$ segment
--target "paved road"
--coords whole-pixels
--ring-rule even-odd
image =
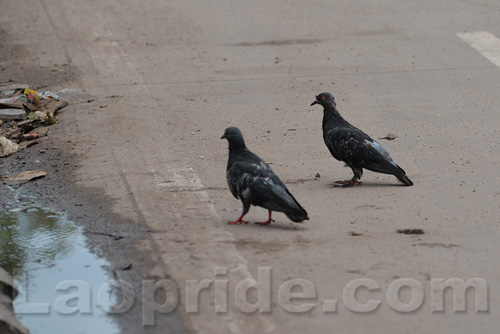
[[[500,38],[500,5],[495,1],[303,1],[101,1],[31,1],[30,18],[12,3],[0,2],[3,8],[16,14],[5,21],[25,32],[19,43],[38,47],[31,60],[38,65],[69,64],[78,76],[65,86],[82,90],[96,101],[73,105],[73,115],[64,114],[66,127],[79,137],[76,151],[83,160],[74,180],[80,185],[101,190],[112,199],[112,210],[124,218],[137,221],[151,228],[151,237],[129,246],[139,252],[149,252],[156,266],[141,267],[143,277],[169,278],[176,282],[180,295],[177,315],[190,333],[471,333],[494,333],[499,324],[500,272],[497,262],[500,201],[500,186],[498,177],[500,69],[456,33],[486,31]],[[250,149],[270,163],[310,215],[310,221],[301,225],[291,223],[279,213],[271,226],[228,226],[226,222],[239,216],[240,203],[227,190],[224,171],[227,157],[227,143],[219,139],[227,125],[240,126]],[[350,177],[352,172],[331,157],[321,139],[321,108],[308,106],[322,90],[334,93],[341,114],[375,138],[397,133],[396,141],[380,140],[416,184],[412,187],[399,187],[394,177],[365,172],[364,185],[354,189],[331,189],[332,181]],[[474,295],[469,289],[466,312],[453,312],[463,298],[454,301],[449,290],[445,295],[445,312],[439,311],[439,279],[467,279],[476,286],[477,307],[490,312],[476,312]],[[247,313],[258,297],[250,291],[247,305],[235,287],[245,279],[259,279],[261,294],[257,312]],[[203,278],[213,282],[200,296],[199,312],[194,312],[192,293]],[[285,280],[303,285],[292,290],[298,299],[287,304]],[[247,218],[253,222],[267,217],[265,210],[253,208]],[[398,234],[396,230],[419,228],[426,233],[421,235]],[[224,312],[224,303],[227,279],[228,312]],[[266,285],[269,280],[271,301],[268,305]],[[180,324],[172,332],[186,331]]]

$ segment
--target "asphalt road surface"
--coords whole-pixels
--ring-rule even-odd
[[[162,297],[150,303],[149,311],[157,309],[153,325],[144,326],[144,314],[115,316],[125,332],[188,333],[496,333],[500,324],[500,268],[499,264],[500,182],[498,175],[500,148],[500,69],[496,63],[500,33],[500,4],[496,1],[394,1],[221,1],[123,1],[29,0],[22,3],[0,0],[2,34],[12,49],[24,51],[2,60],[3,82],[12,66],[24,66],[23,80],[53,89],[71,88],[79,98],[60,117],[60,126],[71,139],[71,149],[80,162],[70,182],[109,200],[102,203],[121,219],[138,223],[149,231],[146,237],[126,244],[128,257],[141,277],[167,287],[167,304],[161,309]],[[309,214],[310,221],[294,225],[282,214],[274,214],[275,222],[265,227],[252,223],[267,219],[267,210],[251,208],[248,225],[226,225],[240,215],[241,203],[232,197],[226,183],[227,141],[219,139],[227,126],[239,126],[250,149],[269,163]],[[379,140],[416,185],[402,188],[394,177],[365,171],[363,186],[348,189],[332,188],[333,181],[351,178],[351,170],[332,158],[323,142],[321,130],[322,107],[309,105],[323,90],[334,94],[340,114],[374,138],[397,134],[396,140]],[[178,303],[167,331],[161,320],[176,296]],[[425,234],[396,233],[405,229],[421,229]],[[148,263],[140,266],[137,254],[148,255]],[[457,289],[442,293],[445,281]],[[460,292],[462,280],[473,288]],[[121,229],[115,219],[107,229]]]

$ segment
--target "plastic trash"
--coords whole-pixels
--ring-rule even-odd
[[[0,99],[0,103],[7,104],[13,104],[20,99],[24,97],[21,95],[17,96],[8,98]]]
[[[45,99],[49,100],[51,99],[62,100],[59,96],[52,92],[48,91],[43,91],[39,92],[30,88],[31,87],[27,87],[24,92],[24,96],[25,96],[28,102],[32,103],[36,100]]]
[[[15,120],[24,118],[26,115],[25,111],[21,109],[0,109],[0,119],[5,121],[8,120]]]
[[[40,100],[40,97],[37,91],[35,90],[33,90],[29,87],[27,87],[24,92],[24,96],[25,96],[28,102],[32,103],[36,100]]]
[[[18,145],[12,141],[3,136],[0,136],[0,157],[5,157],[14,153],[18,151]]]

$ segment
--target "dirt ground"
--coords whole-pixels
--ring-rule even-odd
[[[48,176],[25,186],[45,202],[67,212],[70,218],[85,228],[92,250],[110,261],[112,275],[132,283],[136,294],[140,296],[142,280],[175,280],[180,296],[176,311],[167,315],[157,313],[155,326],[143,327],[140,299],[126,316],[115,316],[124,333],[391,333],[468,332],[495,333],[498,326],[500,271],[496,261],[500,212],[498,87],[500,69],[455,35],[459,32],[486,30],[500,37],[499,6],[495,1],[354,2],[349,1],[292,3],[285,1],[190,2],[153,0],[142,2],[28,0],[22,11],[14,3],[0,0],[1,81],[25,82],[38,89],[68,90],[71,104],[58,116],[59,122],[41,143],[2,161],[4,173],[44,166]],[[253,224],[230,226],[225,223],[239,215],[240,204],[229,192],[225,178],[227,143],[220,138],[226,126],[239,126],[250,149],[269,163],[309,214],[309,222],[293,225],[283,214],[275,214],[276,223],[264,227]],[[375,138],[397,133],[395,141],[379,140],[416,185],[402,188],[394,177],[365,172],[362,186],[350,189],[331,188],[333,181],[350,177],[352,172],[330,156],[321,138],[321,107],[309,105],[322,90],[334,93],[340,114]],[[476,312],[473,289],[466,294],[467,311],[454,313],[452,291],[445,293],[445,312],[436,312],[436,279],[474,279],[487,283],[488,311]],[[264,279],[270,267],[271,311],[244,313],[234,292],[240,281]],[[315,307],[300,313],[289,312],[278,297],[284,282],[291,279],[307,280],[314,288],[314,296],[296,299],[292,304],[312,303]],[[394,283],[405,282],[424,295],[421,306],[406,313],[394,307]],[[200,295],[199,312],[188,312],[187,281],[212,279],[210,290]],[[348,300],[353,282],[378,283],[374,291],[365,286],[354,292],[359,307],[377,299],[381,305],[372,312],[356,312]],[[228,281],[228,312],[214,313],[216,279]],[[404,307],[417,299],[406,287],[396,294]],[[265,209],[252,208],[247,217],[250,223],[267,218]],[[421,229],[423,234],[397,233],[406,229]],[[335,313],[329,300],[337,300]]]

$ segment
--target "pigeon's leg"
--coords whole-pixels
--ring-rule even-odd
[[[248,224],[248,221],[243,220],[243,215],[241,215],[237,220],[233,221],[229,221],[228,224],[232,224],[243,223]]]
[[[358,186],[362,184],[362,182],[358,180],[362,177],[363,171],[361,167],[351,166],[350,166],[354,174],[354,175],[351,180],[340,181],[336,181],[333,186],[339,186],[344,188],[354,186]]]
[[[273,211],[269,210],[269,219],[267,221],[263,222],[256,222],[255,224],[263,225],[267,225],[271,223],[271,222],[275,222],[276,221],[272,219],[272,212]]]
[[[233,221],[229,221],[228,224],[232,224],[243,223],[248,224],[248,221],[244,221],[243,218],[248,212],[250,207],[250,204],[246,203],[243,203],[243,210],[241,215],[237,220]]]
[[[345,188],[353,186],[358,186],[362,184],[363,182],[355,180],[354,182],[353,180],[354,178],[350,180],[338,181],[336,181],[333,185],[333,187],[340,187]]]

